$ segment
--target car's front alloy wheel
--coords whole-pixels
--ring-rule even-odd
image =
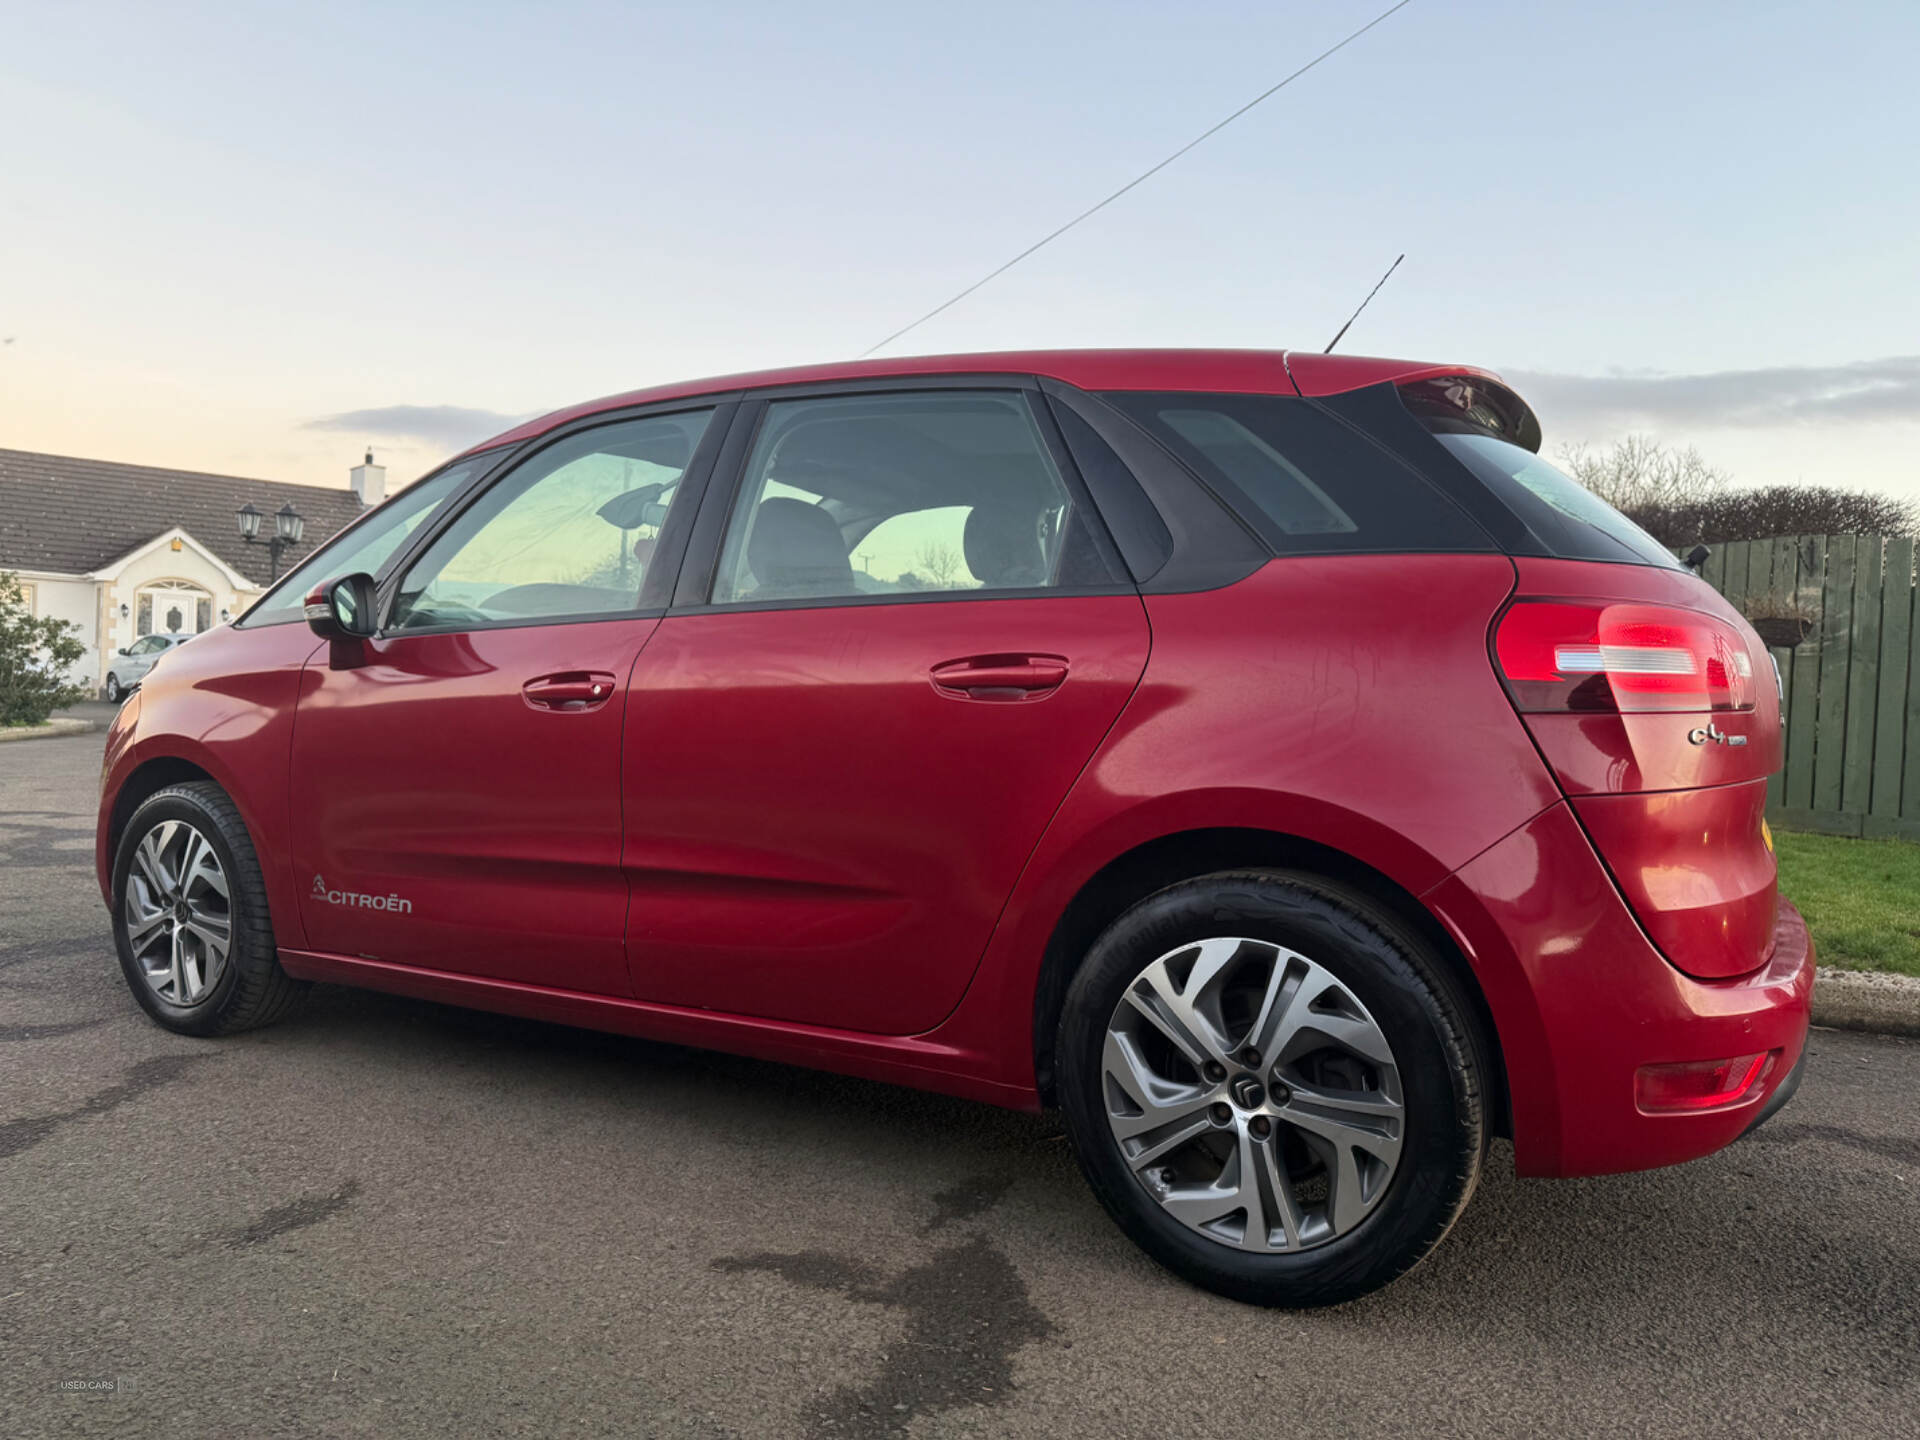
[[[123,973],[137,1001],[158,1023],[181,1033],[204,1035],[229,1033],[269,1023],[290,1011],[308,987],[290,978],[278,963],[262,872],[248,830],[230,797],[211,781],[194,781],[164,788],[144,801],[129,818],[115,850],[112,899],[115,940]]]
[[[232,941],[232,911],[228,878],[210,839],[189,821],[166,819],[152,826],[135,846],[123,900],[124,922],[133,958],[145,982],[162,999],[183,1009],[203,1003],[213,992],[225,970]]]

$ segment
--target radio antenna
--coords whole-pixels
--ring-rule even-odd
[[[1403,252],[1390,266],[1346,323],[1340,329],[1323,353],[1330,354],[1351,326],[1398,267],[1405,257]]]

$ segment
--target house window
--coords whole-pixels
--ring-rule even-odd
[[[30,616],[35,614],[36,587],[31,584],[16,581],[16,587],[19,591],[21,602]]]

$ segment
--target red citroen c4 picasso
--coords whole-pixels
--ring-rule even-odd
[[[1378,1288],[1422,1259],[1467,1204],[1492,1136],[1509,1135],[1522,1174],[1583,1175],[1670,1164],[1724,1147],[1783,1104],[1800,1077],[1813,968],[1806,926],[1780,898],[1762,802],[1783,750],[1776,672],[1747,622],[1660,546],[1540,458],[1536,417],[1496,376],[1472,368],[1287,352],[1015,352],[853,363],[672,385],[590,403],[522,425],[412,485],[319,550],[241,619],[169,657],[119,715],[106,747],[96,860],[128,986],[153,1019],[188,1035],[228,1034],[284,1016],[312,980],[346,983],[809,1065],[1025,1108],[1059,1105],[1090,1186],[1119,1225],[1156,1259],[1202,1286],[1261,1304],[1322,1305]]]

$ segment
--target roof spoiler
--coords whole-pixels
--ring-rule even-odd
[[[1319,354],[1292,350],[1283,352],[1287,373],[1299,395],[1310,397],[1328,396],[1389,382],[1399,388],[1406,403],[1430,416],[1447,414],[1538,452],[1542,436],[1539,420],[1526,402],[1494,372],[1471,366],[1426,364],[1375,357]]]

